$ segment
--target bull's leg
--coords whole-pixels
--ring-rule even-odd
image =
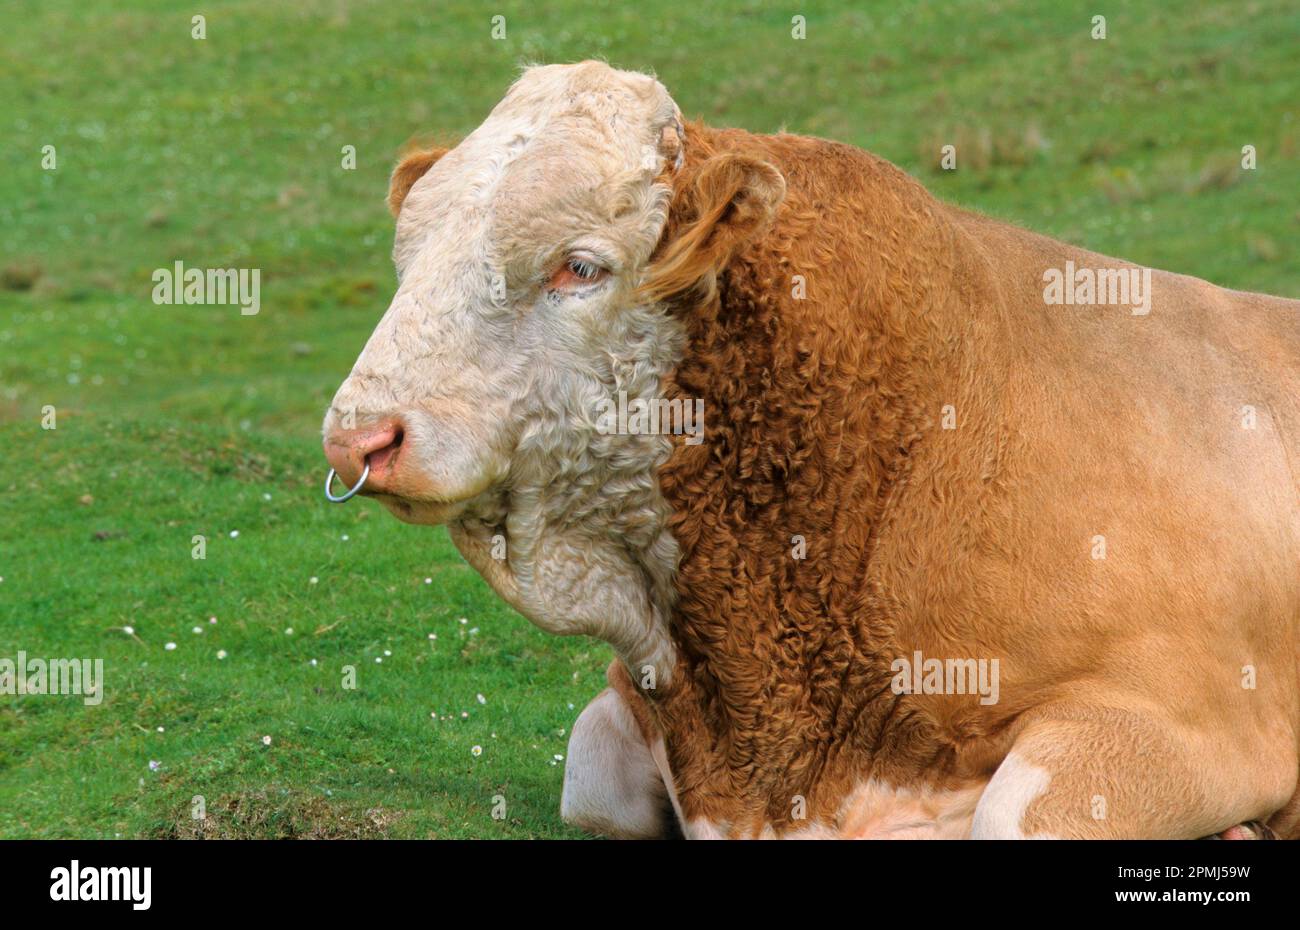
[[[606,688],[584,709],[574,725],[568,746],[561,803],[561,817],[567,822],[590,832],[616,838],[663,838],[672,835],[675,823],[667,791],[641,730],[623,698],[612,688]]]
[[[1223,758],[1195,734],[1151,714],[1108,707],[1069,705],[1042,709],[1027,715],[1011,749],[986,788],[976,808],[972,828],[974,838],[1198,838],[1229,831],[1234,825],[1268,818],[1294,791],[1294,778],[1288,787],[1282,766],[1251,771],[1222,750]]]

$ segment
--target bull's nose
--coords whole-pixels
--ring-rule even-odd
[[[337,473],[342,484],[352,487],[361,475],[364,466],[368,461],[370,470],[364,490],[381,491],[395,470],[405,431],[400,421],[388,420],[369,427],[349,430],[332,429],[323,440],[324,451],[329,464]]]

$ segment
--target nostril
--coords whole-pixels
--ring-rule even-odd
[[[399,425],[394,425],[382,435],[376,437],[376,441],[366,455],[366,459],[370,465],[372,476],[378,478],[392,471],[395,464],[395,460],[404,441],[404,429]]]
[[[405,440],[405,429],[400,421],[393,419],[360,429],[339,429],[329,432],[324,441],[324,450],[330,465],[342,481],[350,486],[358,480],[368,463],[369,469],[365,490],[382,490],[380,482],[390,480],[397,465],[397,456]]]

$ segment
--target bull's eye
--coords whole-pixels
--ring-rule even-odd
[[[553,274],[548,285],[549,289],[559,291],[570,291],[596,284],[608,277],[609,271],[593,259],[584,255],[571,255]]]

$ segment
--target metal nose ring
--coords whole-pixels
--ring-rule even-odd
[[[334,468],[330,468],[324,488],[326,498],[331,502],[342,503],[347,501],[359,492],[364,485],[370,472],[370,468],[367,456],[362,474],[356,484],[342,495],[336,496],[330,491],[336,472]]]

